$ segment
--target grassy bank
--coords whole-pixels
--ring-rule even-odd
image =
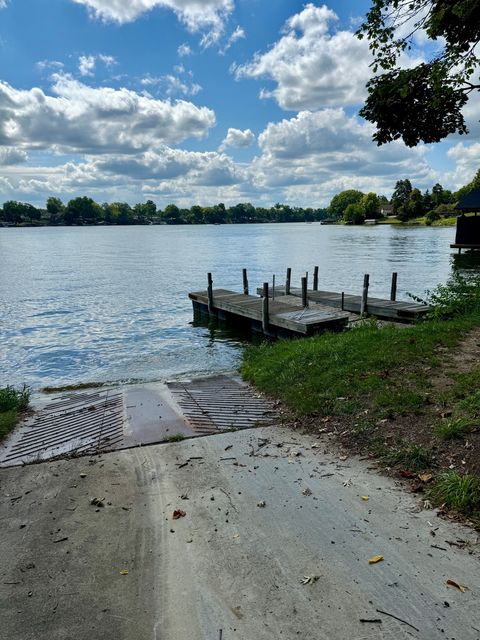
[[[25,387],[19,389],[9,386],[4,388],[0,388],[0,441],[8,435],[16,425],[21,415],[28,409],[30,394],[29,388]]]
[[[407,328],[381,327],[372,320],[341,334],[327,334],[309,339],[285,341],[248,348],[243,365],[243,376],[263,391],[281,400],[291,409],[302,424],[312,430],[331,430],[338,434],[345,445],[379,457],[388,467],[396,467],[405,474],[428,470],[439,477],[437,483],[425,488],[434,500],[465,511],[480,509],[480,463],[478,453],[480,449],[480,297],[480,283],[456,277],[448,286],[440,287],[430,296],[435,309],[428,319]],[[460,491],[461,499],[451,499],[455,492],[450,485],[463,485],[467,482],[469,499],[465,501],[465,486]]]

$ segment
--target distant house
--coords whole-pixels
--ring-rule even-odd
[[[380,207],[380,214],[385,217],[394,215],[393,214],[393,205],[391,204],[381,204]]]
[[[462,248],[476,250],[480,250],[480,217],[477,217],[477,213],[480,212],[480,188],[473,189],[459,201],[456,208],[461,211],[461,215],[457,218],[457,222],[455,243],[450,245],[453,248],[458,248],[460,254]],[[474,216],[467,216],[464,214],[474,212]]]

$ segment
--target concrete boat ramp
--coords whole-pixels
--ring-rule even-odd
[[[0,469],[0,558],[0,637],[10,640],[416,640],[478,640],[480,636],[480,568],[476,533],[438,517],[418,495],[408,493],[391,479],[379,476],[367,467],[372,463],[338,454],[326,435],[315,438],[272,426],[45,463]],[[369,563],[377,555],[383,560]]]
[[[271,423],[275,416],[273,404],[235,376],[223,375],[212,377],[166,383],[156,383],[109,388],[87,389],[36,398],[34,414],[24,422],[0,448],[0,467],[31,463],[74,455],[87,455],[189,437],[209,435],[232,429],[242,429]]]

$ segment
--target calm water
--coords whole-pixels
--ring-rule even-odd
[[[292,266],[294,284],[299,284],[301,275],[320,265],[320,288],[360,293],[364,273],[370,273],[371,295],[389,296],[391,271],[399,272],[399,299],[409,292],[420,294],[448,278],[452,268],[452,257],[449,245],[454,239],[455,228],[342,227],[300,224],[176,227],[168,226],[18,229],[0,229],[0,386],[25,382],[35,387],[89,381],[161,380],[184,376],[231,370],[239,365],[243,343],[238,336],[203,326],[192,326],[192,309],[187,292],[206,288],[206,272],[213,271],[215,285],[241,291],[241,268],[248,267],[251,290],[275,274],[282,281],[287,266]]]

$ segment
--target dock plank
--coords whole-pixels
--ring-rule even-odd
[[[367,310],[369,314],[384,318],[407,320],[412,320],[425,314],[430,310],[427,305],[406,301],[395,301],[374,297],[368,297]],[[308,300],[316,304],[325,305],[336,308],[341,308],[342,297],[341,293],[321,290],[316,291],[309,289],[307,293]],[[353,294],[344,294],[344,311],[359,314],[361,307],[361,296]],[[290,287],[290,296],[301,298],[302,293],[301,288]],[[285,287],[275,287],[275,296],[280,298],[285,295]],[[256,290],[261,295],[261,289]]]
[[[321,305],[316,305],[310,308],[304,308],[299,304],[297,296],[282,296],[277,300],[269,300],[269,327],[282,329],[294,334],[311,335],[327,329],[346,326],[349,318],[349,314],[332,307],[328,308]],[[230,314],[234,317],[249,319],[256,322],[261,323],[262,319],[262,309],[263,301],[259,297],[237,293],[226,289],[214,289],[213,294],[213,306],[215,310]],[[208,291],[191,292],[188,297],[194,302],[204,307],[208,307]]]

